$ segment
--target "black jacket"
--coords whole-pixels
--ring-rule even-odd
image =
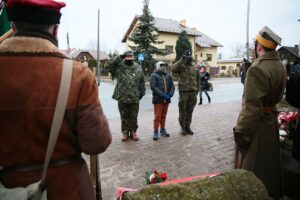
[[[163,94],[167,94],[171,97],[173,96],[175,89],[172,78],[169,74],[163,74],[160,72],[155,72],[151,74],[150,86],[152,91],[153,91],[153,97],[152,102],[153,104],[164,103],[169,103],[172,101],[168,100],[167,101],[163,98]]]
[[[201,90],[208,90],[209,84],[208,86],[208,81],[210,78],[210,74],[208,72],[200,73],[199,71],[200,77],[200,86]]]

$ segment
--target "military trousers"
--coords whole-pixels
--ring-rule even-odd
[[[139,102],[135,103],[125,103],[118,101],[118,106],[120,114],[121,120],[121,128],[122,134],[129,134],[129,131],[136,131],[138,127],[137,120],[138,113],[139,109]]]
[[[197,91],[187,92],[179,91],[179,100],[178,104],[179,110],[179,123],[182,128],[190,127],[192,120],[192,116],[194,108],[197,102]]]

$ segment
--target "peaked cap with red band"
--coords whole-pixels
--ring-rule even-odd
[[[8,20],[13,21],[27,22],[34,23],[59,24],[61,16],[60,9],[66,6],[67,5],[63,2],[59,2],[54,0],[6,0],[6,6],[8,18]]]

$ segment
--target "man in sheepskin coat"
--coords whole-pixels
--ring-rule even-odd
[[[60,10],[66,4],[52,0],[30,0],[26,1],[16,0],[6,0],[8,18],[12,23],[14,35],[0,43],[0,128],[0,180],[6,188],[23,187],[40,180],[54,111],[57,99],[64,59],[71,59],[58,49],[56,33],[61,14]],[[110,144],[112,139],[108,123],[98,98],[98,90],[94,76],[89,68],[80,63],[74,61],[70,90],[63,122],[47,174],[46,182],[48,199],[53,200],[91,200],[95,199],[95,194],[87,165],[81,156],[82,152],[90,155],[94,155],[104,152]]]

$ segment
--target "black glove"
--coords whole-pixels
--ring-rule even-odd
[[[247,151],[250,144],[250,137],[248,136],[246,136],[241,133],[236,132],[235,129],[236,128],[233,128],[234,140],[236,143],[243,157],[246,155],[246,151]]]
[[[122,54],[119,56],[121,59],[122,60],[127,56],[123,54]]]
[[[252,64],[250,61],[244,58],[243,59],[243,63],[244,71],[246,72],[248,69]]]
[[[190,50],[186,50],[183,54],[183,58],[190,57],[192,57],[192,54]]]

